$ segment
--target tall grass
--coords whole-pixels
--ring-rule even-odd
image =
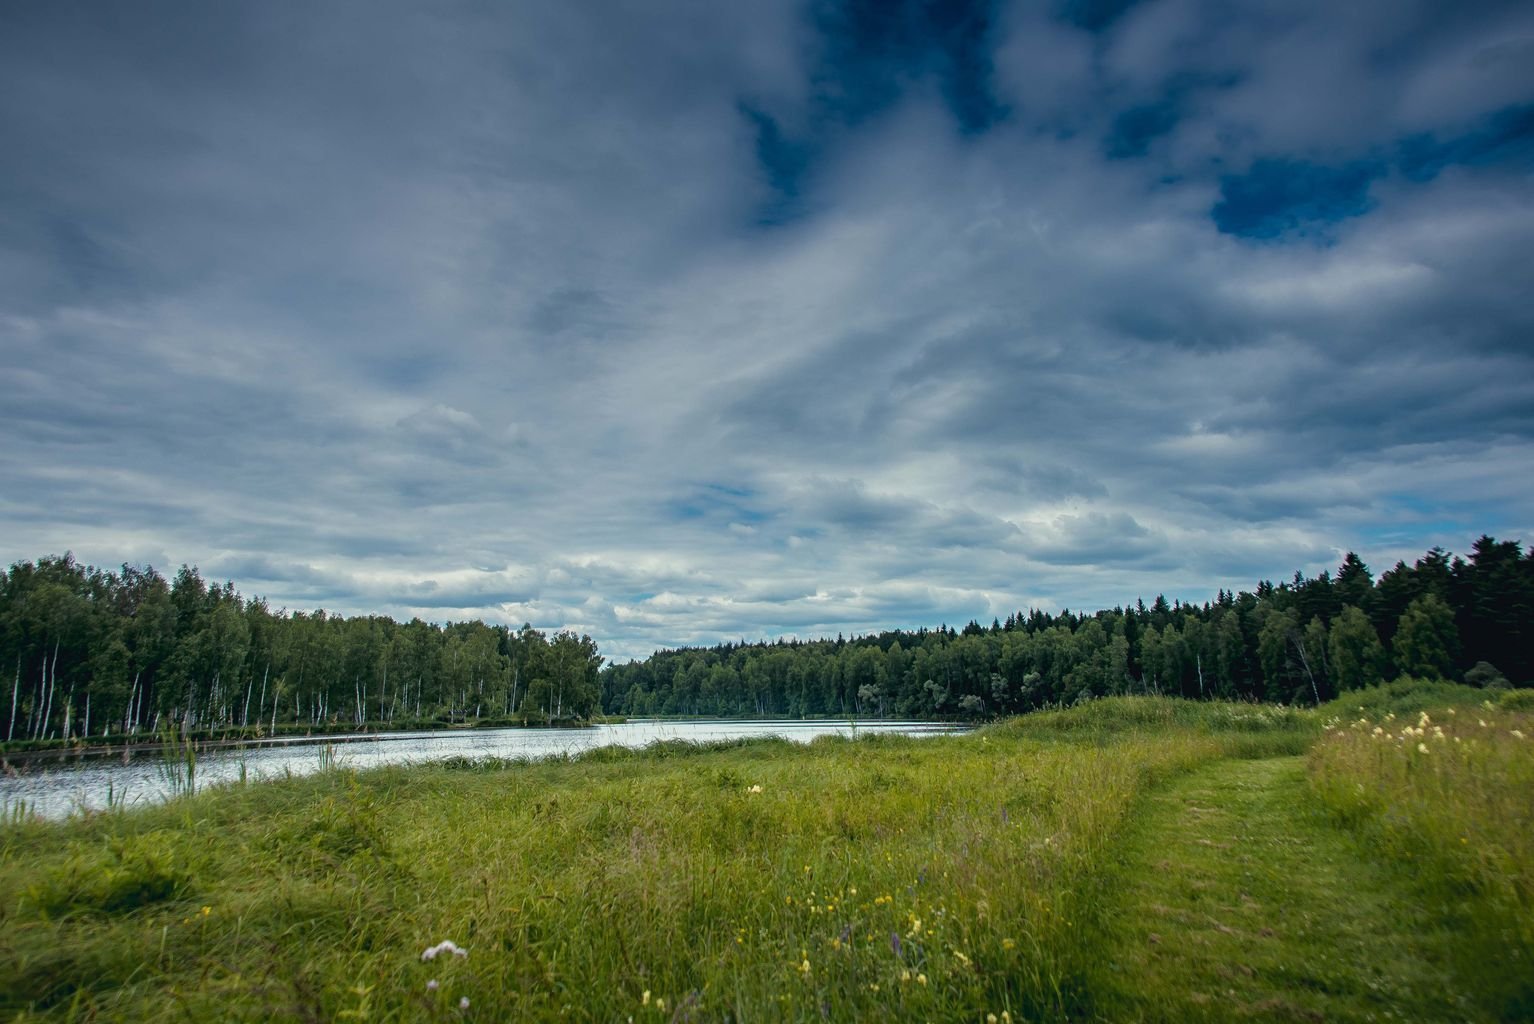
[[[1356,832],[1371,853],[1400,863],[1415,878],[1416,898],[1441,902],[1445,916],[1462,934],[1459,968],[1508,1019],[1534,1017],[1534,792],[1534,715],[1504,710],[1489,699],[1478,705],[1457,701],[1460,706],[1335,720],[1308,757],[1311,788],[1339,823]]]
[[[304,778],[209,790],[164,805],[58,823],[22,821],[0,831],[0,1009],[23,1019],[169,1020],[671,1020],[1080,1019],[1094,1008],[1089,983],[1103,954],[1105,866],[1118,857],[1121,835],[1150,786],[1227,758],[1301,753],[1322,731],[1316,712],[1124,697],[1005,723],[959,737],[825,737],[805,747],[777,740],[598,751],[548,762],[467,761],[357,773],[342,766]],[[444,939],[468,951],[422,957]]]
[[[601,751],[555,763],[472,762],[360,773],[337,769],[309,778],[212,791],[142,812],[16,829],[0,837],[0,976],[13,979],[0,996],[6,1010],[115,1019],[331,1019],[416,1020],[436,1014],[490,1019],[741,1020],[1068,1018],[1080,1012],[1093,947],[1094,875],[1141,792],[1161,778],[1246,750],[1257,730],[1242,707],[1218,713],[1248,728],[1218,728],[1178,705],[1169,725],[1151,703],[1124,700],[1077,711],[1078,729],[1051,717],[950,738],[824,738],[806,747],[775,741],[705,747],[667,743],[643,752]],[[421,961],[422,950],[449,938],[470,954]],[[1262,727],[1289,749],[1294,722],[1276,718]],[[85,880],[116,871],[113,897]]]
[[[196,741],[190,738],[182,739],[173,730],[167,729],[160,735],[159,758],[156,768],[160,778],[172,798],[192,795],[196,790],[197,756]]]

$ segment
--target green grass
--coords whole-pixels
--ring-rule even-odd
[[[1329,1020],[1471,1021],[1492,1019],[1447,967],[1457,937],[1420,901],[1404,898],[1408,883],[1328,823],[1307,795],[1301,757],[1212,765],[1152,794],[1126,841],[1123,861],[1113,878],[1112,927],[1105,930],[1105,956],[1095,989],[1101,1016],[1122,1021]]]
[[[99,814],[58,824],[19,821],[0,829],[0,1010],[19,1020],[764,1020],[1160,1018],[1175,992],[1202,993],[1197,977],[1158,968],[1129,985],[1146,964],[1126,954],[1147,922],[1125,880],[1166,873],[1134,858],[1166,845],[1168,794],[1243,771],[1262,781],[1251,810],[1229,792],[1230,812],[1253,828],[1307,797],[1292,768],[1268,777],[1265,765],[1291,764],[1323,735],[1322,715],[1292,710],[1127,697],[1003,723],[969,735],[950,737],[658,745],[642,752],[610,750],[545,763],[461,762],[220,788],[156,808]],[[1331,864],[1359,857],[1342,819],[1313,809],[1304,825],[1335,840],[1318,855]],[[446,938],[470,952],[422,962],[421,951]],[[1350,875],[1319,875],[1314,899],[1356,882]],[[1276,914],[1286,871],[1257,900]],[[1122,971],[1103,978],[1110,954]]]
[[[1504,1019],[1534,1019],[1534,714],[1506,710],[1493,697],[1480,703],[1400,715],[1390,712],[1376,718],[1363,713],[1349,721],[1335,721],[1309,755],[1310,788],[1336,824],[1360,837],[1372,855],[1411,874],[1411,897],[1454,925],[1457,938],[1452,950],[1457,971]]]

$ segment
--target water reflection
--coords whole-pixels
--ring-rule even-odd
[[[804,743],[818,736],[887,733],[934,736],[960,728],[943,724],[912,722],[695,721],[632,720],[626,723],[582,729],[509,729],[384,733],[366,737],[290,738],[269,746],[216,749],[197,754],[195,788],[247,779],[255,780],[304,775],[318,770],[330,759],[342,767],[363,769],[382,765],[420,763],[459,757],[539,758],[580,752],[602,746],[643,747],[658,741],[680,740],[699,742],[774,735]],[[113,803],[134,806],[163,801],[175,788],[174,778],[157,752],[130,756],[106,755],[63,762],[34,763],[19,775],[0,779],[0,805],[8,814],[17,806],[52,819],[87,809],[102,809]]]

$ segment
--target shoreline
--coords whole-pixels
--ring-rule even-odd
[[[138,757],[162,757],[167,753],[183,753],[189,745],[196,752],[326,743],[391,742],[438,734],[490,732],[504,729],[578,731],[606,725],[645,723],[739,723],[744,722],[821,724],[832,722],[873,725],[898,722],[923,724],[937,727],[981,724],[939,719],[844,718],[835,716],[790,719],[711,716],[643,716],[628,718],[607,717],[585,722],[559,725],[499,724],[482,726],[461,724],[427,728],[377,729],[369,728],[332,732],[311,732],[256,736],[218,737],[165,741],[159,738],[115,743],[79,743],[13,751],[0,750],[0,776],[13,776],[37,766],[116,757],[126,763]]]

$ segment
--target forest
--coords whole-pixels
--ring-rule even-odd
[[[1028,611],[983,624],[804,642],[748,643],[659,651],[643,662],[610,666],[602,674],[603,706],[609,713],[797,716],[888,716],[986,718],[1111,695],[1145,694],[1319,704],[1342,692],[1404,675],[1494,687],[1534,685],[1534,655],[1528,631],[1534,609],[1534,551],[1483,535],[1465,559],[1435,548],[1409,566],[1400,561],[1376,580],[1359,556],[1349,552],[1336,572],[1279,583],[1259,582],[1253,592],[1225,592],[1201,605],[1164,599],[1089,613]]]
[[[658,651],[642,662],[606,666],[590,636],[473,622],[443,623],[272,609],[184,566],[170,581],[149,567],[107,571],[79,564],[69,555],[16,563],[0,577],[0,665],[14,673],[3,725],[5,743],[16,744],[175,731],[185,736],[238,729],[268,732],[444,725],[577,723],[597,715],[897,716],[980,719],[1111,695],[1144,693],[1311,704],[1397,675],[1458,680],[1484,687],[1534,684],[1534,655],[1527,635],[1534,607],[1534,551],[1483,535],[1465,559],[1437,549],[1378,576],[1350,552],[1337,571],[1218,596],[1202,605],[1164,599],[1090,613],[1021,611],[1001,621],[828,640],[746,643]]]
[[[183,567],[170,582],[154,570],[124,565],[117,573],[81,565],[68,556],[14,564],[0,579],[0,664],[15,671],[2,737],[10,743],[173,731],[188,737],[236,729],[266,731],[419,726],[464,721],[540,724],[583,721],[597,711],[600,658],[590,637],[468,622],[439,625],[370,615],[347,618],[320,611],[273,612],[263,600],[245,600],[230,583],[207,585],[196,569]]]

